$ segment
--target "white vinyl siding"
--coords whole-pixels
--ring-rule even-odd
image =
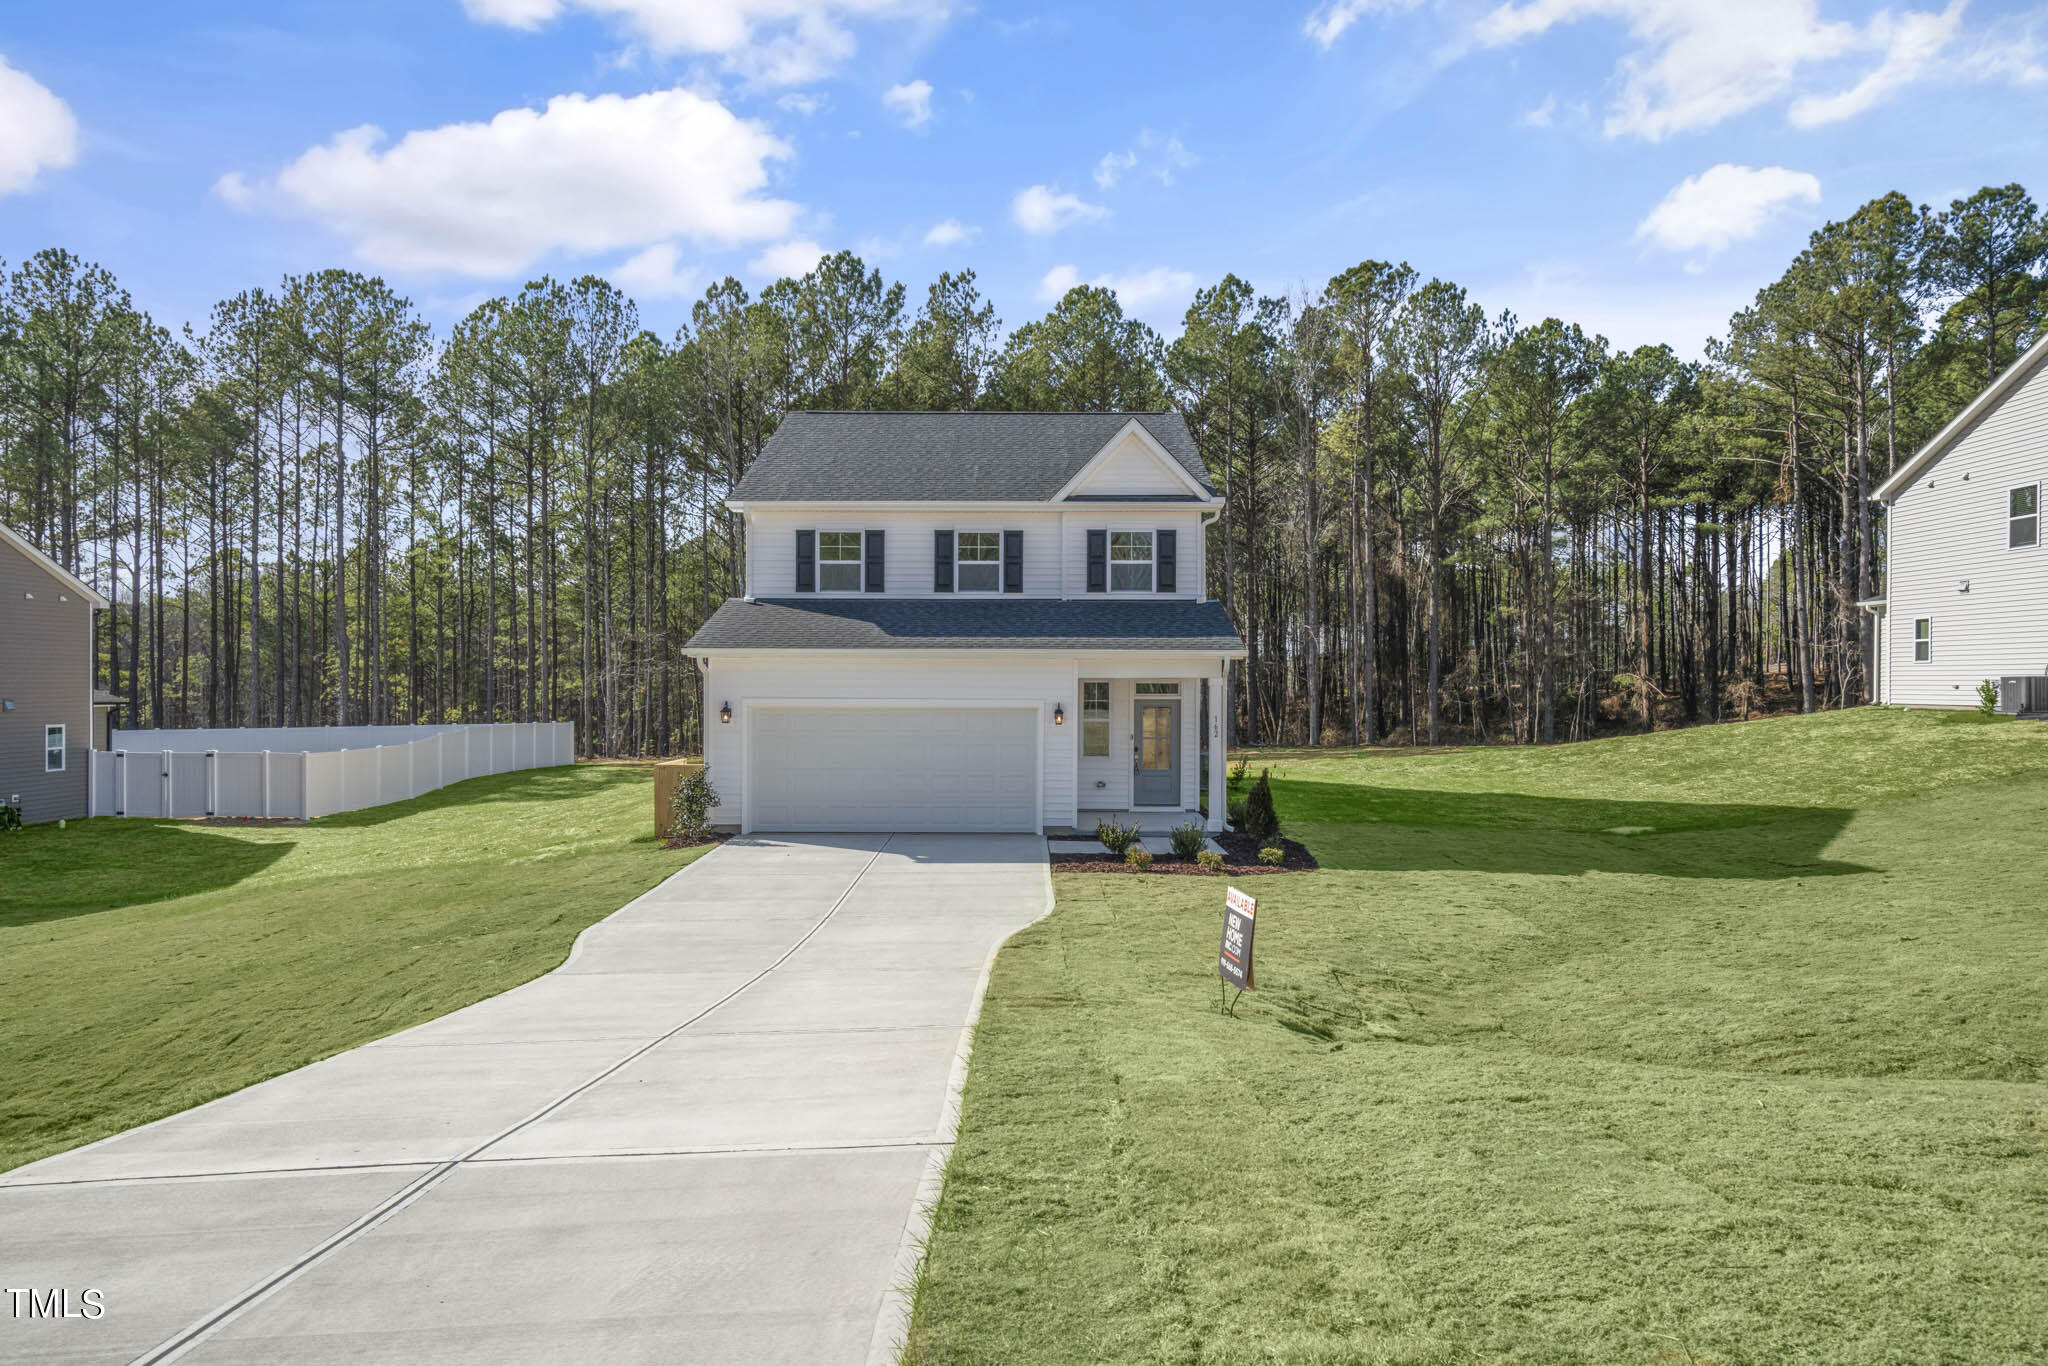
[[[2036,370],[1895,498],[1887,513],[1885,590],[1892,629],[1883,636],[1888,655],[1879,668],[1884,703],[1962,708],[1974,705],[1977,685],[1987,678],[2048,675],[2048,554],[2014,547],[2014,489],[2035,488],[2048,473],[2048,366]],[[1914,624],[1926,618],[1938,634],[1921,660]],[[2039,541],[2038,494],[2032,535]]]
[[[1155,508],[1106,505],[1084,505],[1066,510],[1063,543],[1065,597],[1087,598],[1087,534],[1089,530],[1172,529],[1176,532],[1176,584],[1174,593],[1154,595],[1161,601],[1200,599],[1204,578],[1205,533],[1199,511],[1165,505]]]
[[[1073,489],[1073,494],[1093,496],[1138,495],[1176,495],[1190,492],[1189,486],[1134,434],[1127,436],[1108,452],[1082,482]]]

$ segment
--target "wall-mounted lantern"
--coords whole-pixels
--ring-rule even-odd
[[[1064,713],[1062,704],[1056,702],[1053,718],[1055,726],[1062,726],[1064,723]]]
[[[719,715],[721,724],[730,724],[732,720],[732,710],[730,702],[727,701],[722,704]]]

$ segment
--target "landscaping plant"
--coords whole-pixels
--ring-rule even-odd
[[[1112,854],[1122,856],[1130,849],[1137,838],[1139,831],[1135,823],[1128,827],[1121,826],[1110,819],[1099,822],[1095,832],[1097,840]]]
[[[708,768],[697,768],[679,783],[672,798],[671,828],[667,833],[671,844],[690,845],[705,843],[710,839],[709,812],[720,804],[720,797],[708,778]]]
[[[1148,870],[1154,860],[1152,854],[1140,845],[1133,845],[1126,850],[1124,856],[1126,863],[1131,867],[1137,870],[1142,871]]]
[[[1173,827],[1169,834],[1172,849],[1176,857],[1184,860],[1192,859],[1205,850],[1207,839],[1203,829],[1198,823],[1188,822]]]
[[[1980,682],[1976,689],[1977,701],[1975,711],[1988,719],[1998,714],[1998,688],[1993,680],[1985,679]]]
[[[1264,846],[1258,852],[1259,861],[1263,864],[1274,866],[1282,865],[1285,858],[1285,852],[1283,848],[1276,846]]]
[[[1245,799],[1240,826],[1241,832],[1262,843],[1270,840],[1279,834],[1281,827],[1274,805],[1270,783],[1270,769],[1262,769],[1261,776],[1251,787]]]
[[[11,805],[0,804],[0,832],[14,831],[23,828],[23,823],[17,808]]]
[[[1220,873],[1224,866],[1224,859],[1222,854],[1205,848],[1195,855],[1195,862],[1205,871],[1212,874]]]

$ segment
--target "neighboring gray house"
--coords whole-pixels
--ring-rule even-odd
[[[109,603],[5,525],[0,525],[0,802],[17,807],[26,823],[83,818],[90,813],[91,762],[98,700],[93,684],[93,613]]]
[[[1978,685],[1988,679],[1999,685],[2003,711],[2048,711],[2048,526],[2043,523],[2044,480],[2048,480],[2048,339],[2024,353],[1872,495],[1885,509],[1885,595],[1863,603],[1878,625],[1874,701],[1920,707],[1964,708],[1975,705]]]
[[[785,418],[727,501],[746,521],[745,595],[723,604],[686,647],[704,669],[708,771],[723,801],[713,819],[745,830],[1030,831],[1091,828],[1097,813],[1148,812],[1155,821],[1199,820],[1223,828],[1228,665],[1246,651],[1222,606],[1206,597],[1205,529],[1224,508],[1177,413],[796,413]]]

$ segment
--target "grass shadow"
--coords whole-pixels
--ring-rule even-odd
[[[267,869],[292,852],[296,842],[287,837],[253,840],[226,833],[214,833],[191,822],[129,818],[102,818],[71,823],[62,829],[47,824],[12,833],[0,845],[0,929],[22,927],[228,888]]]
[[[1765,881],[1869,873],[1878,869],[1826,858],[1824,853],[1856,814],[1853,808],[1538,796],[1506,792],[1467,792],[1326,782],[1293,775],[1272,780],[1277,806],[1290,832],[1304,838],[1325,868],[1370,871],[1452,870],[1568,877],[1597,872],[1691,878]]]

